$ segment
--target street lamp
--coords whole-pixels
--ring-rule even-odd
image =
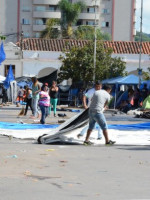
[[[141,61],[142,47],[142,27],[143,13],[143,0],[141,0],[141,15],[140,19],[141,17],[140,28],[140,46],[139,61],[139,67],[138,71],[139,79],[139,88],[141,84],[142,69],[141,66]]]
[[[94,28],[94,61],[93,66],[94,64],[93,75],[93,82],[95,82],[95,78],[96,66],[96,40],[97,42],[96,33],[96,4],[97,0],[92,0],[95,1],[95,6],[94,11],[95,9],[95,15]]]

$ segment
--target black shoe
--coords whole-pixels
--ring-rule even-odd
[[[107,145],[112,145],[116,143],[116,141],[108,140],[110,141],[105,144]]]
[[[98,137],[97,140],[101,140],[102,138],[103,137]]]
[[[82,144],[87,145],[92,145],[95,144],[89,141],[84,141],[84,143]]]

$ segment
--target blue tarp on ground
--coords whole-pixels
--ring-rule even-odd
[[[20,130],[33,129],[31,130],[36,129],[54,129],[58,127],[59,126],[61,125],[55,124],[44,124],[46,125],[38,124],[28,124],[14,123],[4,122],[0,122],[0,129],[5,129]],[[150,124],[149,122],[147,123],[132,124],[122,125],[118,125],[120,124],[114,125],[108,125],[109,130],[110,129],[121,130],[125,130],[129,131],[134,130],[150,130]]]
[[[9,129],[18,130],[33,129],[45,129],[49,128],[50,129],[54,129],[58,127],[60,125],[56,124],[49,124],[51,125],[47,124],[49,125],[45,124],[46,125],[38,124],[28,124],[14,123],[4,122],[0,122],[0,129]]]
[[[145,122],[147,123],[132,124],[122,125],[116,124],[118,125],[108,125],[108,129],[123,130],[131,131],[134,130],[150,130],[150,123],[148,122],[149,123]],[[96,128],[99,128],[97,126],[99,125],[97,125]]]

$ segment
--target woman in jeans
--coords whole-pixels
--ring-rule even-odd
[[[50,97],[47,91],[48,87],[49,86],[45,85],[42,87],[42,91],[39,93],[40,97],[39,102],[39,106],[41,110],[42,115],[41,116],[41,121],[40,119],[41,124],[45,124],[45,118],[48,116],[49,112],[50,101]]]
[[[33,81],[32,90],[32,102],[33,116],[30,117],[34,119],[36,117],[40,117],[40,115],[38,109],[39,94],[39,93],[41,90],[41,88],[36,77],[32,77],[32,83]]]

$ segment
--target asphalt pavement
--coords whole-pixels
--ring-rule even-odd
[[[0,192],[2,200],[51,200],[75,200],[73,199],[82,200],[119,200],[124,199],[133,200],[146,200],[150,199],[150,192],[149,188],[150,182],[150,158],[149,154],[150,150],[150,146],[143,146],[121,145],[107,146],[103,145],[99,146],[69,145],[41,145],[32,140],[21,140],[0,135]],[[29,111],[27,116],[18,116],[21,107],[18,108],[13,105],[0,108],[0,121],[10,122],[15,123],[21,120],[26,123],[39,123],[38,119],[34,120],[29,118],[31,111]],[[137,119],[132,116],[121,114],[115,115],[111,112],[107,112],[106,117],[109,124],[121,124],[145,122],[150,120],[141,119]],[[65,120],[76,114],[75,112],[63,111],[59,111],[56,113],[65,113],[67,117],[61,118],[58,117],[54,118],[53,114],[47,118],[46,123],[56,124],[61,119]]]

